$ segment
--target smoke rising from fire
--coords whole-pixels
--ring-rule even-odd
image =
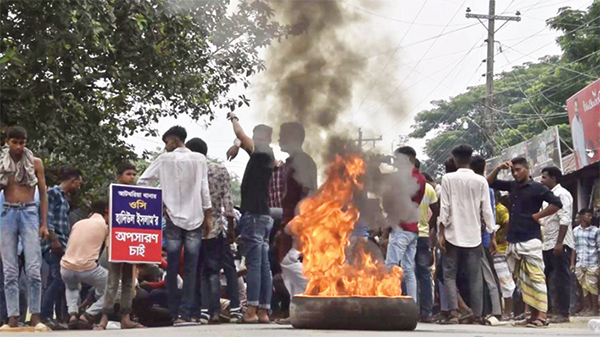
[[[266,71],[260,77],[261,94],[258,101],[259,109],[276,131],[284,122],[298,122],[304,125],[306,132],[304,150],[313,157],[319,168],[323,169],[337,154],[360,151],[352,150],[352,139],[357,139],[357,130],[360,126],[366,135],[377,136],[384,131],[391,121],[396,121],[408,112],[404,108],[402,95],[392,93],[399,81],[392,66],[384,72],[383,65],[392,54],[381,51],[391,51],[398,42],[399,34],[382,35],[377,18],[355,8],[379,11],[387,4],[382,0],[360,0],[338,1],[308,0],[270,0],[269,4],[275,11],[275,18],[282,23],[292,25],[295,35],[269,47],[266,56]],[[369,192],[379,196],[387,195],[382,204],[391,219],[416,221],[418,217],[417,207],[409,198],[419,188],[411,175],[412,164],[403,161],[394,175],[383,175],[375,169],[369,169],[365,178],[368,186],[361,200],[355,201],[363,216],[369,213]],[[303,182],[302,171],[295,169],[296,180]]]
[[[379,135],[383,128],[372,121],[382,122],[382,115],[399,116],[406,114],[400,94],[389,99],[394,86],[399,83],[393,71],[382,72],[382,62],[387,61],[392,52],[374,58],[378,51],[390,51],[396,42],[377,31],[378,24],[373,17],[356,9],[353,5],[372,10],[379,10],[385,2],[381,0],[327,1],[305,1],[273,0],[268,3],[275,9],[276,19],[285,24],[292,25],[294,33],[299,34],[279,43],[275,43],[267,50],[266,61],[267,69],[261,79],[261,87],[266,89],[259,100],[260,109],[265,112],[275,128],[283,122],[297,121],[305,125],[307,133],[305,150],[314,156],[317,162],[323,164],[325,152],[324,144],[333,136],[342,136],[355,139],[358,125],[353,125],[355,117],[370,120],[361,126],[366,134]],[[366,99],[367,104],[361,104]]]

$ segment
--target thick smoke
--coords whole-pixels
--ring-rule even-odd
[[[382,74],[382,60],[387,61],[391,51],[380,58],[373,56],[384,51],[389,51],[397,42],[381,36],[376,18],[356,9],[352,4],[375,11],[383,0],[351,1],[274,0],[268,2],[275,10],[277,20],[292,26],[296,35],[279,43],[275,43],[267,50],[266,61],[267,69],[260,84],[265,90],[259,101],[260,108],[268,114],[268,119],[276,129],[283,122],[297,121],[305,125],[307,133],[305,148],[321,165],[324,161],[325,147],[331,136],[343,136],[347,138],[356,138],[357,126],[353,124],[354,115],[361,115],[364,119],[381,121],[381,114],[401,115],[405,113],[399,94],[388,100],[395,85],[399,82],[390,68]],[[370,123],[361,126],[367,135],[377,136],[382,132],[380,124]],[[358,110],[364,98],[385,105],[372,118],[368,118],[376,109],[373,105],[365,104]],[[395,33],[393,38],[398,39]]]
[[[285,24],[292,25],[295,35],[279,43],[275,43],[267,50],[266,61],[267,70],[260,78],[261,93],[258,103],[261,111],[265,113],[270,124],[276,129],[284,122],[300,122],[306,129],[305,151],[314,158],[320,170],[332,160],[334,155],[349,152],[361,152],[352,145],[360,125],[368,137],[377,136],[387,128],[385,115],[395,122],[406,113],[401,95],[390,96],[399,82],[394,67],[383,71],[382,63],[386,63],[391,52],[382,58],[372,57],[378,53],[392,50],[398,42],[398,33],[382,38],[377,18],[367,14],[356,7],[376,12],[386,3],[382,0],[329,1],[323,0],[272,0],[268,3],[274,8],[276,19]],[[369,194],[392,196],[381,202],[387,213],[394,221],[405,220],[415,221],[418,217],[417,209],[409,198],[418,187],[411,175],[412,164],[403,162],[397,173],[386,175],[374,169],[369,169],[366,177],[368,188],[356,202],[365,214],[372,213],[374,218],[378,218]],[[368,123],[353,124],[361,118]],[[364,101],[377,103],[374,110],[372,103],[363,105]],[[296,170],[296,174],[301,174],[302,170]]]

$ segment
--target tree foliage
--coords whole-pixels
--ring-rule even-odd
[[[24,126],[29,132],[29,146],[48,162],[72,163],[84,170],[88,187],[111,177],[114,165],[125,159],[136,158],[131,147],[123,138],[138,132],[157,135],[151,125],[162,117],[186,114],[197,120],[202,117],[212,120],[217,109],[232,110],[250,102],[245,96],[232,97],[229,92],[233,85],[243,84],[246,88],[252,75],[264,69],[258,50],[284,34],[284,28],[272,20],[273,12],[266,2],[241,0],[235,8],[231,8],[229,0],[73,0],[37,1],[5,0],[0,3],[0,121],[3,127],[16,124]]]
[[[557,16],[547,20],[548,26],[563,33],[557,40],[563,52],[561,56],[545,56],[535,63],[526,63],[496,76],[495,83],[493,113],[491,125],[485,123],[485,86],[469,87],[466,92],[446,100],[433,101],[434,108],[419,113],[416,117],[410,137],[421,138],[433,135],[426,143],[426,153],[429,159],[423,163],[424,168],[432,173],[440,173],[443,163],[449,156],[453,146],[463,143],[470,144],[477,151],[485,156],[490,156],[490,148],[497,152],[530,138],[557,124],[564,143],[563,150],[568,150],[571,145],[571,138],[566,107],[566,100],[600,76],[600,1],[596,1],[585,11],[574,10],[568,7],[560,8]],[[487,127],[492,131],[488,139],[482,129]]]

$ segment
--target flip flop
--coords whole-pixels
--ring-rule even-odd
[[[543,328],[548,326],[549,324],[547,320],[535,319],[527,324],[526,327],[531,328]]]
[[[531,323],[530,319],[525,319],[527,320],[522,320],[513,322],[512,325],[513,326],[518,326],[522,327],[526,326],[530,323]]]
[[[96,331],[101,331],[106,330],[106,325],[101,324],[97,324],[99,325],[94,326],[93,330]]]
[[[79,323],[79,319],[76,315],[75,317],[75,320],[70,319],[68,323],[68,329],[71,330],[77,330]]]
[[[277,324],[282,325],[291,325],[291,321],[290,318],[286,318],[282,319],[278,319],[274,322]]]
[[[451,316],[453,317],[448,317],[448,318],[439,322],[439,324],[444,325],[456,325],[460,323],[459,317],[455,316]]]
[[[38,323],[35,327],[35,332],[48,332],[52,331],[51,329],[44,324],[42,323]]]
[[[121,329],[144,329],[147,327],[137,322],[133,322],[133,324],[129,326],[124,326],[122,325]]]
[[[508,325],[509,323],[505,321],[501,321],[496,317],[492,315],[487,317],[484,319],[486,325],[493,326],[499,326]]]
[[[243,318],[237,323],[240,324],[259,324],[260,320],[259,322],[258,316],[257,318],[252,320],[248,320],[244,318]]]

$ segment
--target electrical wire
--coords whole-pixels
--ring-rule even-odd
[[[466,56],[468,56],[475,48],[480,42],[478,40],[469,51],[465,56],[465,58],[455,65],[451,71],[439,82],[437,86],[432,89],[416,106],[418,106],[421,104],[438,88],[453,71],[457,68],[460,63],[465,60]],[[386,134],[390,131],[394,129],[397,125],[404,121],[406,118],[410,116],[410,114],[404,116],[383,133],[382,134]],[[439,120],[434,123],[435,124],[439,123],[443,117],[442,115]]]
[[[537,60],[538,62],[550,65],[552,65],[558,68],[571,72],[579,74],[583,76],[586,76],[592,79],[597,79],[597,76],[584,73],[571,69],[563,67],[559,65],[554,65],[548,62],[541,60]],[[522,55],[527,56],[536,59],[530,55],[532,54],[526,54],[519,51],[509,46],[506,46],[507,48],[512,50]],[[509,62],[511,61],[506,60]]]
[[[538,117],[544,124],[546,128],[550,128],[545,119],[542,118],[540,112],[537,108],[531,101],[528,97],[524,90],[523,90],[519,79],[513,71],[512,73],[513,75],[517,81],[520,90],[525,96],[526,100]],[[567,147],[570,151],[574,151],[567,143],[563,141],[563,142]],[[506,56],[507,55],[504,55],[508,62],[510,62]]]
[[[448,26],[454,19],[464,5],[468,0],[464,0],[462,4],[452,17],[447,23],[447,24],[442,31],[442,33],[436,37],[434,41],[420,59],[417,63],[411,70],[401,83],[397,86],[389,96],[379,107],[375,112],[371,114],[371,116],[377,113],[382,107],[386,105],[388,101],[392,98],[414,71],[416,67],[420,64],[423,59],[431,50],[438,40],[444,33]]]
[[[358,108],[354,111],[353,116],[360,110],[376,85],[387,68],[393,57],[397,52],[412,28],[414,23],[418,18],[422,11],[425,7],[428,1],[426,0],[420,8],[412,22],[406,31],[398,44],[379,74],[375,79],[374,83],[370,87]]]
[[[527,38],[526,38],[515,44],[515,46],[527,40],[527,39],[532,37],[544,31],[547,28],[542,29],[542,30],[534,34]],[[394,128],[403,121],[406,116],[402,118],[389,129],[385,132],[384,133],[384,134],[388,132]],[[584,24],[571,31],[571,32],[575,31],[584,26],[587,24],[588,24],[595,20],[596,19],[593,19]],[[493,94],[497,94],[499,93],[495,93]],[[550,44],[554,42],[549,43]],[[538,79],[533,80],[534,81]]]
[[[362,7],[347,2],[343,2],[348,6],[362,12],[373,16],[391,21],[396,22],[412,25],[420,26],[439,27],[445,26],[442,24],[418,23],[416,23],[414,19],[412,22],[408,21],[390,17],[380,14],[374,12]],[[454,25],[448,25],[451,26],[460,26],[460,24],[456,24]],[[428,1],[426,0],[424,4]]]

